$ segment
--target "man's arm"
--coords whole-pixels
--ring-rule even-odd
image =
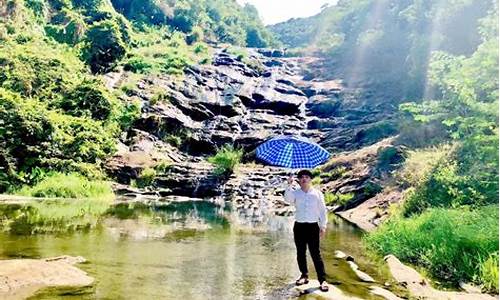
[[[318,191],[319,197],[318,201],[319,215],[319,226],[323,234],[326,230],[328,220],[327,217],[327,211],[324,199],[324,196],[322,192],[320,191]]]

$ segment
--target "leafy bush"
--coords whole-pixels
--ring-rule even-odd
[[[66,112],[74,116],[87,117],[102,121],[109,119],[109,118],[113,111],[114,106],[117,106],[116,101],[111,94],[109,94],[97,80],[85,80],[71,91],[58,103],[58,107],[62,108]]]
[[[26,97],[38,97],[47,101],[58,99],[65,93],[73,89],[75,85],[81,81],[81,75],[84,69],[82,62],[75,57],[70,51],[63,51],[49,44],[43,43],[37,41],[21,45],[9,42],[5,44],[0,44],[0,66],[2,70],[0,73],[0,86],[6,89],[17,92]]]
[[[215,169],[214,171],[216,175],[221,176],[227,176],[234,172],[241,160],[243,154],[243,150],[233,148],[233,146],[226,145],[217,151],[217,153],[213,156],[208,158],[208,161],[215,165]]]
[[[334,205],[344,205],[354,198],[354,194],[352,193],[344,193],[346,194],[340,193],[336,193],[326,192],[324,195],[325,204],[329,206]]]
[[[124,56],[127,50],[119,26],[113,20],[105,20],[96,23],[89,27],[84,40],[84,46],[82,50],[82,57],[90,66],[93,73],[102,73],[111,70],[115,63]]]
[[[397,172],[396,176],[400,184],[404,187],[416,187],[424,184],[432,173],[432,170],[443,160],[450,155],[452,146],[447,144],[416,150],[411,150],[406,153],[406,158],[401,169]]]
[[[436,278],[457,284],[460,280],[476,281],[481,284],[489,275],[481,276],[481,263],[490,257],[490,255],[498,252],[498,217],[498,205],[490,205],[476,210],[466,209],[458,209],[454,210],[437,208],[431,209],[419,215],[407,219],[395,216],[387,222],[382,225],[373,233],[364,237],[370,249],[374,250],[383,255],[393,254],[404,261],[424,267]]]
[[[33,99],[22,99],[19,94],[13,93],[0,88],[0,142],[2,150],[0,154],[0,165],[5,173],[14,179],[19,171],[27,172],[36,167],[42,167],[59,169],[59,166],[68,165],[63,162],[97,163],[115,151],[114,131],[107,127],[101,122],[79,117],[64,115],[47,109],[45,105]],[[9,185],[0,187],[0,189],[4,190]]]
[[[409,174],[413,168],[403,171],[409,182],[418,183],[408,195],[403,206],[404,214],[408,216],[415,213],[420,213],[430,207],[457,207],[465,205],[481,206],[498,202],[498,171],[497,167],[498,139],[487,141],[482,146],[478,143],[473,146],[466,144],[461,145],[447,157],[445,156],[435,163],[431,163],[427,168],[423,166],[413,174]],[[407,164],[422,165],[426,162],[411,163]],[[482,154],[486,160],[476,159]]]
[[[141,115],[141,104],[139,100],[138,100],[126,103],[121,106],[120,105],[121,110],[118,114],[117,116],[117,120],[119,124],[122,131],[127,131]]]
[[[170,135],[167,135],[162,139],[166,142],[176,147],[180,147],[183,141],[181,136],[173,134],[168,134]]]
[[[136,182],[137,187],[143,188],[151,185],[154,181],[154,179],[156,175],[156,170],[152,168],[145,168],[145,169],[141,171],[140,176],[136,179],[135,184]]]
[[[51,37],[58,42],[62,43],[66,43],[71,45],[75,45],[80,42],[83,38],[85,34],[87,27],[84,20],[83,16],[66,8],[62,10],[55,16],[51,19],[54,24],[48,24],[44,26],[45,32],[47,36]]]
[[[149,61],[143,57],[137,56],[132,56],[124,62],[124,70],[126,71],[130,71],[136,73],[145,74],[150,72],[153,68],[153,63]]]

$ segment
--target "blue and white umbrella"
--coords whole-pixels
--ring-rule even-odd
[[[259,145],[256,150],[256,157],[269,164],[293,169],[304,168],[313,168],[323,163],[329,159],[330,153],[319,145],[304,137],[286,135],[275,137]]]

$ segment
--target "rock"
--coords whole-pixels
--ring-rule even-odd
[[[222,184],[224,179],[214,174],[214,168],[211,164],[203,163],[184,163],[182,164],[175,164],[171,165],[165,174],[161,174],[156,177],[154,181],[156,186],[162,188],[166,188],[170,190],[172,195],[176,195],[192,197],[201,197],[205,198],[210,197],[220,196],[223,191]]]
[[[359,270],[354,270],[354,271],[356,275],[361,281],[366,282],[370,282],[372,283],[376,281],[371,277],[371,276],[364,272]]]
[[[464,282],[460,282],[459,284],[460,288],[469,293],[480,293],[482,292],[480,287],[469,284]]]
[[[47,287],[77,287],[88,286],[92,284],[94,279],[88,276],[87,273],[74,266],[75,264],[85,262],[85,259],[81,257],[61,256],[57,257],[40,259],[22,259],[0,260],[0,299],[23,299],[28,297],[35,293],[39,289]]]
[[[356,300],[361,298],[356,297],[347,295],[334,285],[329,284],[329,292],[322,292],[319,288],[319,282],[316,280],[309,280],[310,283],[299,286],[293,286],[291,290],[299,291],[300,295],[309,294],[313,295],[313,297],[318,297],[321,299],[344,300]],[[291,286],[294,284],[290,284]]]
[[[149,109],[149,112],[145,113],[135,124],[135,128],[148,132],[156,136],[161,138],[167,133],[174,133],[180,130],[193,130],[201,127],[189,117],[185,115],[177,108],[170,105],[163,105],[161,106],[156,106]]]
[[[339,127],[342,124],[339,118],[327,118],[325,119],[313,117],[307,122],[307,128],[310,129],[326,129]]]
[[[375,295],[382,297],[387,300],[403,300],[403,298],[401,298],[389,291],[380,287],[374,286],[370,286],[370,292]]]
[[[487,294],[444,291],[437,290],[432,287],[425,278],[412,268],[403,264],[393,255],[388,255],[383,259],[387,262],[390,271],[395,280],[400,284],[407,288],[411,296],[426,299],[438,299],[479,300],[492,300],[497,298]]]
[[[256,109],[269,109],[279,114],[288,115],[300,114],[307,99],[305,96],[301,95],[300,91],[292,87],[272,81],[260,79],[246,81],[236,95],[240,98],[246,107]]]
[[[388,210],[391,204],[399,202],[402,196],[402,192],[398,190],[387,190],[378,194],[359,205],[351,209],[336,213],[338,215],[352,223],[356,224],[357,226],[366,231],[371,231],[375,229],[377,224],[386,219],[388,215],[383,213],[383,212]]]
[[[346,260],[348,264],[353,271],[355,271],[359,269],[359,266],[352,260]]]
[[[325,118],[326,117],[334,117],[339,116],[339,110],[341,106],[341,100],[334,98],[330,98],[323,96],[314,96],[308,99],[306,106],[312,115]]]
[[[347,255],[343,252],[339,250],[336,250],[335,253],[335,257],[341,259],[343,259],[347,257]]]

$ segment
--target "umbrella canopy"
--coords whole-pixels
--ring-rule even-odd
[[[328,160],[330,153],[317,144],[304,137],[292,136],[278,136],[267,141],[258,146],[256,150],[256,156],[261,160],[272,165],[290,168],[294,169],[299,168],[313,168]]]

